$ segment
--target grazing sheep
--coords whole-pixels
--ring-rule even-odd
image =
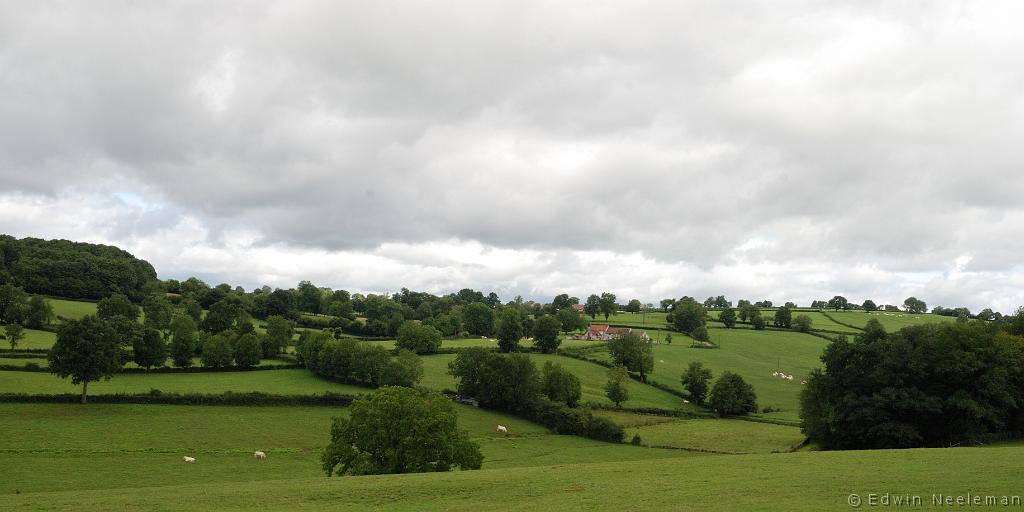
[[[498,433],[502,433],[508,435],[508,430],[506,426],[502,425],[498,424],[500,425],[497,425],[496,430]]]
[[[267,458],[267,456],[265,452],[261,451],[255,451],[254,454],[254,458],[258,460],[262,460]]]
[[[184,456],[183,459],[184,462],[189,463],[193,463],[197,460],[193,457],[188,456]]]

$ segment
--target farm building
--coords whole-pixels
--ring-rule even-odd
[[[580,339],[606,341],[630,333],[638,334],[643,341],[650,341],[650,337],[645,331],[632,329],[627,327],[615,327],[605,324],[591,324],[587,332],[580,337]]]
[[[573,304],[572,303],[571,308],[578,313],[583,314],[584,312],[585,306],[582,304]]]

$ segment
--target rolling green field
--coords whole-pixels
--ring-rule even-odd
[[[956,322],[956,317],[927,314],[912,314],[901,312],[873,312],[869,313],[861,311],[827,311],[828,314],[837,320],[855,326],[864,327],[870,319],[877,319],[888,332],[896,331],[904,327],[929,323]]]
[[[820,356],[828,341],[809,335],[794,332],[712,329],[711,334],[712,341],[719,343],[721,348],[713,349],[697,349],[679,343],[654,345],[654,370],[649,377],[654,381],[681,390],[680,376],[691,361],[700,361],[713,371],[716,377],[726,370],[739,374],[755,388],[760,409],[769,406],[780,411],[761,415],[789,421],[798,421],[798,399],[802,381],[806,379],[810,371],[820,365]],[[777,369],[794,376],[794,380],[790,381],[771,376]],[[611,360],[607,351],[597,351],[587,355],[598,359]]]
[[[57,317],[62,317],[70,319],[78,319],[88,315],[96,313],[97,305],[95,302],[78,301],[62,299],[48,298],[46,300],[53,306],[54,312]]]
[[[25,337],[19,340],[17,345],[17,349],[50,349],[56,341],[56,334],[52,332],[32,329],[24,329],[23,333]],[[0,348],[10,349],[10,345],[7,340],[0,340]]]
[[[109,381],[94,382],[89,385],[89,394],[144,393],[152,389],[158,389],[164,392],[191,393],[222,393],[227,391],[244,392],[258,391],[273,394],[312,394],[330,391],[349,394],[368,393],[370,389],[322,380],[305,369],[286,369],[282,370],[239,372],[188,373],[118,374]],[[0,371],[0,393],[81,393],[81,387],[71,385],[70,380],[62,380],[48,373],[12,371]]]
[[[732,456],[707,456],[675,459],[560,465],[443,473],[333,478],[299,478],[255,482],[199,483],[137,489],[70,490],[0,496],[0,510],[143,510],[166,511],[195,510],[392,510],[405,511],[554,510],[777,510],[800,511],[849,510],[850,494],[857,494],[867,509],[869,494],[918,495],[929,504],[932,494],[1020,496],[1020,474],[1024,469],[1024,448],[998,448],[1000,456],[993,456],[993,449],[974,448],[885,451],[813,452]],[[186,468],[180,462],[176,470],[181,474],[204,471],[199,462]]]
[[[583,403],[613,404],[605,395],[604,386],[607,381],[607,369],[595,364],[566,357],[554,355],[531,354],[530,356],[539,368],[548,361],[560,364],[579,378],[581,382]],[[647,407],[673,410],[676,409],[694,409],[679,398],[669,393],[638,382],[630,382],[630,400],[624,403],[624,407]],[[424,367],[424,377],[420,384],[431,389],[455,389],[456,385],[454,378],[448,374],[448,363],[456,357],[452,354],[441,354],[423,357]]]
[[[328,441],[331,418],[347,414],[346,408],[142,405],[0,404],[0,430],[7,432],[0,441],[0,462],[10,476],[0,479],[0,493],[177,485],[210,482],[237,482],[290,478],[314,478],[322,476],[318,460],[319,452]],[[485,457],[485,469],[616,460],[641,460],[695,456],[687,452],[597,442],[571,436],[553,435],[541,426],[508,415],[457,405],[459,425],[480,445]],[[507,425],[512,433],[508,438],[495,432],[495,424]],[[269,454],[267,461],[254,461],[252,451],[262,450]],[[180,460],[184,454],[196,457],[198,463],[187,465]]]
[[[593,324],[610,324],[654,328],[663,328],[667,327],[666,316],[665,312],[657,311],[643,314],[639,313],[616,312],[610,315],[606,321],[603,314],[599,314],[592,320],[588,314],[584,317],[587,321]]]

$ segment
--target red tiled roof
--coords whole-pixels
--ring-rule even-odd
[[[591,331],[605,331],[609,329],[609,325],[601,324],[594,324],[590,325],[588,330]]]

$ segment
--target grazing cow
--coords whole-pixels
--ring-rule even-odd
[[[183,459],[184,462],[189,463],[194,463],[196,459],[193,457],[188,456],[184,456]]]
[[[262,460],[267,458],[267,456],[265,452],[261,451],[255,451],[254,454],[254,458],[258,460]]]
[[[502,433],[506,435],[508,435],[508,430],[506,426],[502,425],[498,424],[500,425],[497,425],[496,430],[498,433]]]

